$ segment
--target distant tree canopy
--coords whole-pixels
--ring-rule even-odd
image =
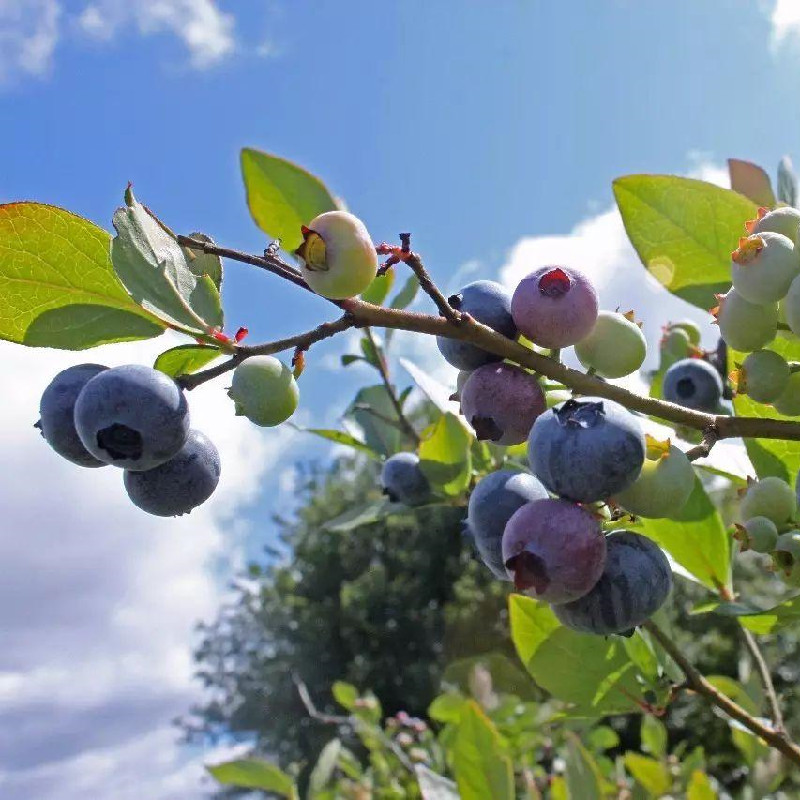
[[[288,562],[271,558],[267,565],[253,565],[235,584],[234,596],[211,624],[201,626],[203,639],[195,658],[211,699],[183,723],[191,734],[256,735],[258,749],[277,755],[282,763],[312,759],[331,732],[309,718],[293,681],[294,674],[303,681],[320,709],[336,712],[330,692],[333,681],[344,680],[375,693],[388,714],[401,710],[423,715],[438,690],[445,666],[456,658],[488,652],[512,653],[506,625],[505,588],[475,559],[471,542],[462,532],[463,507],[440,505],[423,507],[344,530],[327,528],[326,524],[351,508],[380,500],[375,468],[371,465],[343,458],[326,470],[316,467],[305,469],[296,517],[278,520],[282,543],[292,552]]]
[[[212,623],[201,625],[202,641],[196,652],[198,671],[210,698],[181,723],[189,735],[254,738],[256,750],[277,758],[285,767],[294,762],[310,766],[333,733],[332,728],[310,718],[299,696],[292,676],[300,677],[320,711],[342,713],[330,694],[333,682],[343,680],[375,693],[387,716],[401,710],[424,717],[444,678],[458,680],[453,661],[479,655],[501,652],[517,663],[508,635],[506,597],[510,585],[496,581],[475,557],[471,539],[463,534],[464,507],[443,505],[421,507],[362,524],[336,521],[345,514],[381,501],[374,463],[345,457],[325,468],[315,465],[298,468],[298,506],[292,519],[277,519],[285,552],[268,551],[263,564],[254,564],[235,582],[233,596]],[[706,595],[687,580],[677,581],[672,609],[689,622],[676,633],[683,649],[706,673],[740,677],[735,657],[738,633],[735,619],[720,619],[709,627],[703,617],[685,616]],[[703,744],[721,771],[734,777],[741,760],[726,724],[707,707],[680,701],[670,709],[669,728],[688,749]],[[800,714],[798,700],[790,690],[796,679],[797,635],[784,634],[770,650],[777,667],[776,682],[784,693],[788,719]],[[749,586],[749,594],[767,605],[775,588],[760,568],[743,559],[737,563],[741,585]],[[611,719],[626,747],[638,747],[638,716]],[[537,689],[526,679],[520,693]]]

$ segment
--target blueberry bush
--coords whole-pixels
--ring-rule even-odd
[[[128,189],[112,220],[114,235],[64,209],[29,201],[0,206],[0,337],[23,345],[79,350],[176,331],[187,341],[163,352],[153,365],[82,365],[60,372],[43,391],[37,427],[53,451],[81,467],[118,466],[131,501],[145,513],[175,517],[211,500],[223,467],[210,433],[192,429],[188,395],[229,372],[231,411],[264,428],[288,422],[302,400],[302,373],[313,368],[313,345],[345,331],[360,331],[360,353],[342,356],[342,367],[363,359],[381,380],[358,391],[341,430],[313,429],[311,433],[353,449],[355,458],[379,463],[383,499],[347,506],[329,527],[343,535],[367,524],[419,515],[464,519],[486,579],[508,593],[509,634],[517,660],[463,662],[421,719],[399,711],[384,717],[380,700],[365,687],[337,681],[330,690],[345,714],[319,710],[300,673],[285,676],[307,717],[337,730],[304,773],[256,756],[210,767],[219,784],[287,797],[308,797],[547,798],[771,796],[800,790],[800,752],[762,648],[793,627],[800,605],[800,522],[795,485],[800,461],[800,213],[793,208],[797,184],[786,160],[781,163],[777,198],[764,171],[745,162],[731,162],[732,190],[678,176],[630,175],[614,181],[614,194],[631,243],[663,289],[714,315],[720,344],[706,352],[696,325],[665,320],[662,341],[647,343],[632,312],[598,308],[597,290],[578,264],[530,265],[530,273],[510,292],[492,281],[473,282],[448,299],[435,284],[406,232],[394,243],[374,243],[363,220],[348,212],[321,181],[287,160],[245,149],[241,164],[250,213],[266,237],[264,253],[250,254],[222,247],[204,233],[176,234]],[[286,339],[246,345],[246,328],[227,333],[221,296],[223,261],[251,266],[326,300],[336,317]],[[732,625],[757,682],[704,674],[682,646],[681,625],[697,624],[669,612],[678,580],[694,583],[705,595],[691,611],[708,628]],[[687,697],[713,708],[730,727],[744,773],[710,769],[703,750],[672,741],[662,718]],[[404,360],[412,384],[401,388],[390,373],[391,338],[395,330],[436,337],[441,356],[460,372],[454,391]],[[740,551],[754,551],[779,594],[764,605],[741,592],[733,578]],[[753,469],[747,480],[705,462],[717,442],[741,438]],[[659,348],[660,364],[645,396],[610,381],[639,372],[650,346]],[[620,737],[608,720],[639,714],[641,748],[620,750]],[[420,288],[436,313],[408,311]],[[674,430],[665,440],[647,434],[651,419]],[[566,366],[561,351],[571,346],[583,370]],[[502,679],[508,670],[529,675],[531,685]],[[442,564],[422,554],[429,571]],[[414,648],[413,627],[402,644]]]

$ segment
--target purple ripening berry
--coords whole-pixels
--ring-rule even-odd
[[[598,300],[594,287],[585,275],[577,269],[559,266],[546,266],[533,271],[519,283],[512,297],[511,312],[514,321],[520,332],[536,345],[548,348],[560,348],[572,345],[583,339],[593,330],[598,314]]]
[[[559,604],[574,601],[590,591],[602,574],[606,556],[606,541],[597,518],[579,506],[564,500],[544,499],[525,504],[512,515],[506,526],[502,541],[502,552],[505,566],[517,589],[552,604]]]
[[[461,393],[461,411],[474,429],[479,440],[489,440],[501,445],[515,445],[525,441],[535,420],[546,408],[546,400],[538,381],[528,372],[514,365],[500,363],[481,366],[472,372],[466,382]]]

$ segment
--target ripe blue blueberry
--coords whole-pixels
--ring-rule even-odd
[[[514,365],[501,363],[483,365],[471,373],[461,392],[461,411],[475,431],[478,440],[489,440],[504,446],[518,444],[525,441],[536,418],[545,410],[546,404],[544,394],[536,378],[526,371]]]
[[[532,475],[511,470],[501,470],[487,474],[477,483],[469,498],[467,522],[468,529],[472,533],[477,550],[482,560],[497,578],[508,580],[508,575],[504,565],[502,554],[502,538],[508,520],[522,505],[535,500],[548,499],[548,493],[539,481]]]
[[[429,482],[419,466],[419,459],[416,454],[409,452],[401,452],[393,455],[385,461],[381,472],[380,481],[384,492],[392,502],[399,502],[409,506],[421,505],[431,500],[431,491]]]
[[[44,391],[40,401],[40,419],[36,424],[43,437],[56,452],[67,460],[84,467],[101,467],[107,464],[97,459],[84,447],[75,428],[74,417],[74,408],[78,395],[89,380],[108,368],[97,364],[81,364],[66,369],[56,375]]]
[[[561,348],[575,344],[591,333],[598,315],[598,300],[594,287],[586,276],[577,269],[557,266],[546,266],[533,271],[520,282],[514,292],[511,303],[511,311],[514,321],[522,334],[535,344],[547,348]]]
[[[686,358],[675,363],[665,372],[662,387],[662,394],[665,400],[699,411],[715,412],[721,399],[723,389],[721,377],[715,367],[702,359]]]
[[[185,444],[175,456],[153,469],[137,472],[126,470],[124,474],[124,484],[131,501],[142,510],[157,516],[170,517],[183,515],[205,502],[213,493],[217,486],[221,470],[219,453],[213,443],[202,432],[191,430]]]
[[[175,456],[185,443],[189,432],[189,409],[184,393],[176,383],[164,373],[142,365],[127,365],[103,371],[89,381],[78,396],[74,412],[75,427],[82,443],[92,455],[103,462],[136,471],[152,469]]]
[[[606,536],[607,552],[604,571],[592,590],[576,601],[553,607],[554,612],[563,625],[578,631],[600,635],[623,634],[642,624],[658,610],[667,598],[672,585],[672,574],[668,561],[659,547],[649,538],[627,531],[617,531]]]
[[[522,505],[509,519],[502,540],[502,553],[505,566],[517,589],[539,599],[555,604],[573,601],[590,591],[602,574],[606,555],[606,542],[598,520],[591,513],[577,505],[563,500],[541,499]]]
[[[488,326],[509,339],[516,339],[517,330],[511,315],[511,298],[503,286],[496,282],[487,280],[479,280],[467,285],[457,294],[450,297],[448,301],[452,307],[468,314],[481,323]],[[436,341],[442,356],[453,366],[462,370],[473,370],[481,365],[502,360],[502,357],[488,352],[466,342],[439,336]]]
[[[532,471],[552,493],[577,502],[588,503],[608,499],[633,484],[640,472],[645,458],[645,438],[637,418],[618,403],[607,399],[587,397],[578,399],[571,399],[539,416],[532,428],[528,442],[528,457]]]

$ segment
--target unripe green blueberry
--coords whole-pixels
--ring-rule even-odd
[[[779,526],[784,524],[793,517],[796,511],[797,503],[795,493],[786,481],[774,476],[769,476],[749,485],[741,501],[740,508],[740,516],[744,522],[758,516],[766,517]]]
[[[782,394],[786,387],[790,376],[790,367],[784,358],[776,352],[767,350],[760,350],[749,354],[744,361],[740,369],[735,374],[738,393],[746,394],[754,400],[761,403],[770,403],[774,401]]]
[[[627,315],[616,312],[600,311],[592,331],[574,346],[575,352],[582,365],[586,368],[593,368],[598,375],[607,378],[621,378],[638,370],[645,358],[647,350],[646,340],[640,327],[632,320],[633,314]]]
[[[781,310],[790,329],[795,336],[800,336],[800,278],[796,278],[792,283],[781,305]]]
[[[682,321],[670,323],[668,327],[670,332],[679,330],[685,332],[691,344],[697,347],[700,343],[701,337],[701,330],[697,324],[690,320],[680,320]]]
[[[666,329],[660,341],[660,351],[661,361],[660,366],[662,370],[666,370],[673,364],[688,357],[692,345],[689,336],[685,330],[678,328]]]
[[[695,483],[695,476],[691,463],[680,449],[671,444],[669,440],[661,442],[646,434],[646,456],[639,476],[631,486],[616,495],[614,501],[633,515],[649,518],[661,518],[674,516],[682,510],[693,490]]]
[[[245,416],[257,425],[268,427],[278,425],[291,417],[298,405],[299,393],[292,371],[276,358],[266,355],[249,357],[237,366],[233,373],[232,384],[228,392],[235,405],[237,415]]]
[[[785,206],[771,210],[763,207],[759,208],[757,218],[746,223],[746,228],[749,234],[758,234],[766,232],[772,232],[782,234],[797,243],[800,226],[800,211],[790,206]]]
[[[773,402],[773,406],[778,413],[788,416],[800,416],[800,372],[790,373],[785,389]]]
[[[788,585],[796,587],[800,586],[800,531],[792,530],[780,535],[777,540],[773,554],[773,559],[775,566],[780,572],[782,578]]]
[[[800,273],[800,264],[793,240],[779,233],[765,232],[740,239],[739,247],[732,252],[732,283],[737,292],[749,302],[760,304],[776,302],[786,295],[792,282]]]
[[[742,551],[751,550],[761,553],[769,553],[775,548],[778,537],[777,527],[773,521],[763,516],[757,516],[748,520],[743,524],[736,524],[734,536],[740,543]]]
[[[315,217],[303,231],[304,242],[295,252],[302,260],[302,274],[307,283],[317,294],[330,299],[343,299],[353,297],[363,292],[375,278],[378,266],[376,249],[363,222],[353,215],[344,211],[329,211]]]
[[[777,303],[771,303],[763,305],[751,303],[742,297],[733,287],[726,295],[718,295],[719,306],[711,312],[716,316],[721,336],[730,347],[738,351],[748,352],[761,349],[775,338],[777,330]]]

